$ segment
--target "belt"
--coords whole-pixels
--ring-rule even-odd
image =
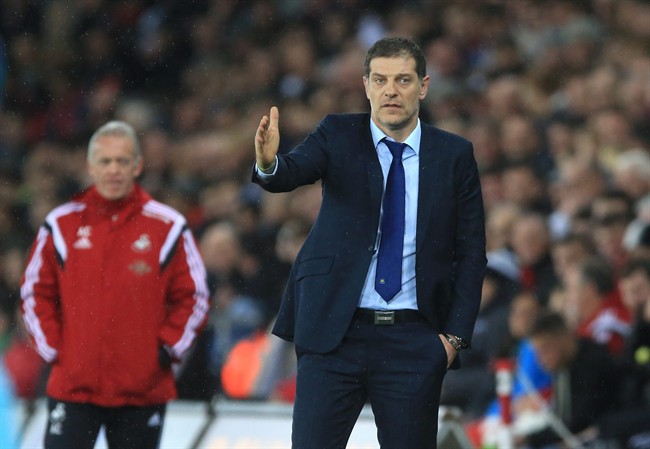
[[[357,308],[353,318],[366,323],[380,325],[389,325],[405,323],[422,322],[427,320],[417,311],[412,309],[392,310],[377,310],[362,308]]]

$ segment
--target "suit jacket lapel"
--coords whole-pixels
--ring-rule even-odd
[[[424,241],[425,231],[428,227],[434,208],[435,199],[437,192],[435,188],[436,179],[440,179],[440,163],[438,155],[439,149],[435,148],[433,134],[432,130],[423,125],[421,138],[419,160],[419,171],[418,212],[416,238],[416,250],[420,249]]]
[[[365,166],[365,171],[367,176],[370,199],[370,211],[377,211],[372,218],[372,232],[376,234],[379,226],[379,220],[382,196],[384,188],[383,179],[383,174],[376,150],[372,139],[372,135],[370,131],[369,114],[362,129],[361,149],[363,153],[363,158]]]

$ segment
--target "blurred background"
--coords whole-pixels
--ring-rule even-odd
[[[431,84],[421,109],[421,119],[472,140],[481,175],[486,214],[489,258],[475,348],[467,355],[466,369],[447,377],[442,399],[447,405],[460,408],[466,426],[484,418],[496,396],[492,362],[501,357],[514,357],[539,309],[560,311],[576,334],[609,347],[613,358],[649,368],[650,344],[630,340],[641,323],[650,322],[650,296],[626,296],[619,286],[631,261],[650,257],[650,2],[646,0],[414,0],[397,2],[361,0],[127,0],[3,0],[0,4],[0,348],[10,396],[28,411],[17,420],[29,419],[30,404],[42,397],[47,368],[30,346],[19,316],[19,287],[27,251],[47,212],[89,184],[85,169],[87,139],[97,127],[111,119],[127,120],[139,131],[146,163],[140,183],[157,199],[183,212],[199,243],[208,270],[213,301],[210,323],[191,353],[176,369],[180,399],[208,403],[218,397],[290,404],[293,398],[292,347],[268,336],[291,263],[320,208],[320,185],[309,186],[287,194],[267,194],[250,182],[254,133],[260,118],[275,104],[281,109],[281,153],[291,150],[327,113],[369,111],[362,84],[364,53],[375,40],[391,34],[416,39],[426,54]],[[581,277],[595,258],[603,269]],[[590,296],[596,299],[596,312],[584,305]],[[614,320],[598,320],[601,312]]]

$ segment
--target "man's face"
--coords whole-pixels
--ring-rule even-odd
[[[94,150],[88,162],[88,171],[95,186],[100,195],[108,200],[117,200],[125,197],[131,192],[136,178],[142,171],[142,159],[136,161],[133,143],[129,138],[124,136],[104,135],[96,139]]]
[[[540,260],[546,253],[549,248],[549,242],[548,233],[543,223],[539,218],[533,217],[526,217],[515,222],[512,229],[511,236],[511,243],[522,266],[531,266]]]
[[[572,242],[557,244],[552,250],[553,265],[558,276],[564,278],[568,272],[578,266],[588,255],[580,243]]]
[[[397,137],[401,140],[405,139],[416,126],[419,108],[419,103],[426,95],[429,81],[429,77],[425,76],[421,82],[418,78],[413,57],[378,57],[370,60],[370,73],[364,80],[366,95],[370,102],[372,118],[379,128],[393,138]]]
[[[565,300],[563,306],[563,313],[567,321],[573,325],[577,325],[583,321],[591,312],[591,308],[587,306],[590,296],[589,289],[583,280],[578,267],[575,267],[568,270],[565,274],[563,278],[565,285]]]
[[[547,371],[551,373],[556,372],[565,366],[567,356],[565,352],[567,340],[564,336],[554,335],[547,335],[545,334],[532,337],[531,340],[531,344],[541,366]]]
[[[623,301],[628,309],[634,313],[639,313],[646,304],[650,302],[650,281],[643,271],[639,269],[620,280],[619,284]]]

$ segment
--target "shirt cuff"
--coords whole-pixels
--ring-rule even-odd
[[[262,180],[267,180],[272,178],[276,174],[278,165],[278,159],[277,155],[275,156],[274,167],[273,172],[269,173],[265,173],[255,162],[255,170],[258,177]]]

